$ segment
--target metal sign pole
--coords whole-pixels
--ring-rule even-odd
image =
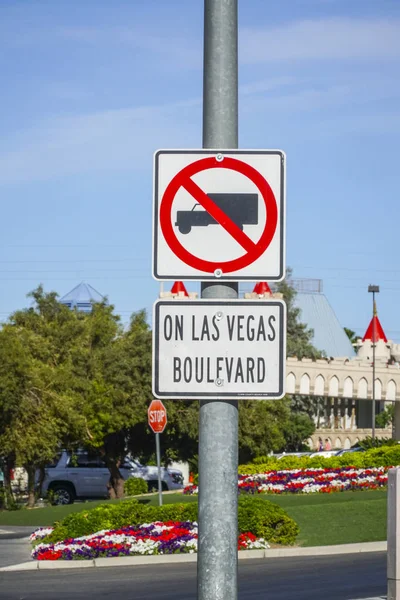
[[[237,600],[237,539],[238,535],[237,516],[238,493],[237,488],[238,466],[238,402],[219,400],[200,400],[199,446],[199,519],[198,560],[198,600]],[[204,71],[203,94],[203,148],[238,148],[238,13],[237,0],[204,0]],[[234,299],[238,297],[238,282],[201,282],[201,297],[209,299]]]
[[[388,473],[387,513],[387,600],[400,600],[400,563],[399,559],[400,553],[400,468],[391,468]]]
[[[155,433],[156,443],[156,454],[157,458],[158,476],[158,486],[159,506],[163,505],[162,492],[161,471],[161,461],[160,444],[159,433]]]
[[[372,378],[372,440],[376,439],[375,438],[376,402],[375,401],[375,363],[376,341],[376,330],[375,326],[376,322],[376,312],[375,295],[375,291],[373,291],[373,317],[372,340],[373,359]]]

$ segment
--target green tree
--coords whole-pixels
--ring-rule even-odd
[[[110,472],[110,496],[122,497],[123,481],[119,468],[126,451],[144,460],[150,460],[154,455],[154,436],[147,426],[147,408],[151,400],[151,332],[143,311],[133,315],[128,328],[124,329],[112,306],[104,302],[95,304],[89,314],[71,310],[59,303],[55,293],[46,293],[40,286],[29,295],[34,300],[34,307],[15,312],[0,332],[0,435],[1,460],[6,469],[15,464],[24,465],[28,472],[31,504],[35,469],[50,460],[60,446],[71,448],[84,446],[103,455]],[[241,462],[259,455],[297,445],[309,435],[310,427],[303,418],[293,418],[293,414],[310,412],[305,403],[291,407],[287,398],[281,401],[262,402],[240,401],[239,449]],[[198,439],[198,402],[166,401],[168,413],[168,427],[162,438],[165,460],[187,460],[197,455]],[[317,357],[321,354],[311,345],[312,331],[299,322],[299,311],[294,305],[295,291],[285,282],[278,285],[288,304],[288,355]]]
[[[193,462],[193,467],[196,471],[197,458],[193,461],[198,452],[199,406],[199,401],[163,400],[168,416],[168,424],[160,439],[162,460],[166,467],[171,461],[186,461]],[[155,437],[148,425],[146,412],[141,420],[128,432],[128,446],[130,453],[146,464],[156,464],[155,443]]]
[[[79,413],[74,410],[76,400],[71,392],[72,371],[69,356],[73,342],[72,329],[79,317],[57,302],[55,294],[46,294],[40,286],[30,295],[36,303],[33,308],[14,312],[0,331],[0,413],[1,417],[0,440],[4,463],[24,466],[28,475],[28,505],[33,505],[34,497],[35,474],[37,467],[42,466],[53,457],[61,441],[81,429]]]
[[[292,412],[284,427],[285,446],[285,450],[291,452],[298,452],[307,449],[307,447],[304,442],[315,432],[315,425],[312,419],[307,414]]]
[[[394,415],[394,405],[393,403],[389,405],[384,409],[384,410],[377,415],[376,416],[375,423],[377,428],[381,428],[384,429],[386,428],[393,423]]]
[[[313,417],[315,410],[315,398],[307,397],[297,395],[278,401],[239,401],[239,462],[246,462],[258,456],[263,456],[272,451],[297,450],[302,448],[305,440],[315,431]],[[295,356],[300,359],[304,357],[315,359],[322,357],[322,353],[314,347],[312,343],[313,331],[300,321],[300,309],[295,306],[296,291],[290,284],[291,269],[289,269],[285,280],[277,284],[276,291],[282,294],[287,306],[287,356]]]
[[[145,423],[147,407],[152,398],[151,391],[151,334],[144,311],[134,314],[126,332],[121,326],[112,306],[103,303],[94,305],[92,312],[87,317],[87,337],[82,351],[88,368],[87,381],[82,394],[82,410],[87,426],[86,446],[99,450],[103,455],[110,472],[109,492],[112,497],[123,497],[123,479],[119,467],[128,447],[135,452],[138,448],[139,425]]]
[[[301,310],[295,304],[296,290],[290,284],[291,269],[288,269],[286,279],[276,285],[276,291],[282,294],[287,306],[287,357],[308,358],[316,359],[322,357],[323,353],[315,348],[311,342],[313,335],[313,330],[308,328],[306,324],[302,323],[300,319],[301,315]]]
[[[29,359],[24,351],[24,346],[21,339],[2,329],[0,332],[0,466],[4,474],[4,484],[7,507],[12,501],[11,478],[11,472],[15,465],[16,458],[14,449],[10,440],[10,433],[18,415],[19,400],[26,392],[29,384],[27,374],[29,367]]]
[[[82,445],[103,455],[110,472],[109,490],[111,496],[123,496],[123,480],[119,467],[128,449],[136,455],[154,452],[154,438],[147,428],[147,407],[152,398],[151,389],[151,333],[144,311],[133,315],[129,326],[125,331],[112,307],[105,302],[96,304],[89,314],[71,310],[59,303],[55,293],[46,293],[40,286],[29,295],[34,301],[34,307],[15,312],[0,332],[0,358],[4,357],[0,370],[0,446],[4,466],[24,465],[28,473],[30,498],[32,504],[35,471],[52,458],[60,446],[72,449]],[[187,456],[189,449],[193,450],[197,432],[189,420],[182,417],[183,403],[177,403],[170,411],[169,437],[171,441],[170,458]]]
[[[357,336],[356,332],[346,327],[344,327],[344,330],[347,336],[351,343],[352,344],[356,343],[357,340],[359,336]]]
[[[246,463],[258,456],[263,456],[272,451],[278,451],[285,447],[285,429],[288,425],[290,417],[290,409],[288,400],[267,401],[241,400],[239,403],[239,463]]]
[[[287,306],[287,357],[308,358],[315,360],[323,357],[323,352],[315,348],[312,343],[313,331],[305,324],[301,322],[301,312],[299,308],[295,306],[296,290],[290,285],[291,269],[287,269],[287,278],[284,281],[277,284],[277,291],[282,294]],[[288,426],[284,425],[286,449],[293,451],[301,449],[306,439],[310,437],[315,430],[314,418],[315,412],[319,415],[321,403],[323,403],[323,399],[310,396],[306,396],[294,394],[290,399],[291,414]]]

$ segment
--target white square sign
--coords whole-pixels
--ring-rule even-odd
[[[286,351],[286,306],[282,300],[159,300],[154,304],[153,327],[153,393],[156,398],[189,399],[210,399],[214,398],[237,399],[258,399],[281,398],[284,394]]]
[[[159,280],[258,280],[279,281],[285,276],[285,154],[278,150],[160,150],[155,153],[154,165],[153,276]]]

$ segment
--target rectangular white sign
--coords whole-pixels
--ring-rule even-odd
[[[158,398],[187,399],[210,399],[214,398],[237,399],[256,399],[281,398],[284,394],[286,351],[286,304],[281,300],[159,300],[154,304],[153,327],[153,395]]]
[[[232,281],[247,280],[280,281],[285,275],[285,153],[279,150],[203,150],[160,150],[155,153],[154,162],[153,255],[153,277],[159,280],[221,280]]]

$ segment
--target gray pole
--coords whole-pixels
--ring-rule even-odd
[[[200,401],[199,448],[199,518],[198,561],[198,600],[237,600],[237,512],[238,490],[237,484],[238,470],[238,402],[220,400]],[[238,31],[237,0],[204,0],[204,76],[203,99],[203,147],[217,149],[238,148]],[[233,299],[238,297],[238,282],[223,283],[201,282],[201,298],[218,299]]]
[[[387,508],[387,600],[400,600],[400,468],[391,468],[388,473]]]
[[[161,469],[161,461],[160,444],[159,433],[155,433],[156,443],[156,455],[157,459],[158,475],[158,488],[159,502],[159,506],[161,506],[163,502],[162,495]]]
[[[373,291],[373,329],[372,338],[373,345],[372,343],[373,355],[373,372],[372,379],[373,377],[372,386],[372,439],[375,439],[375,414],[376,410],[375,401],[375,350],[376,342],[375,319],[376,314],[375,297],[375,291]]]

